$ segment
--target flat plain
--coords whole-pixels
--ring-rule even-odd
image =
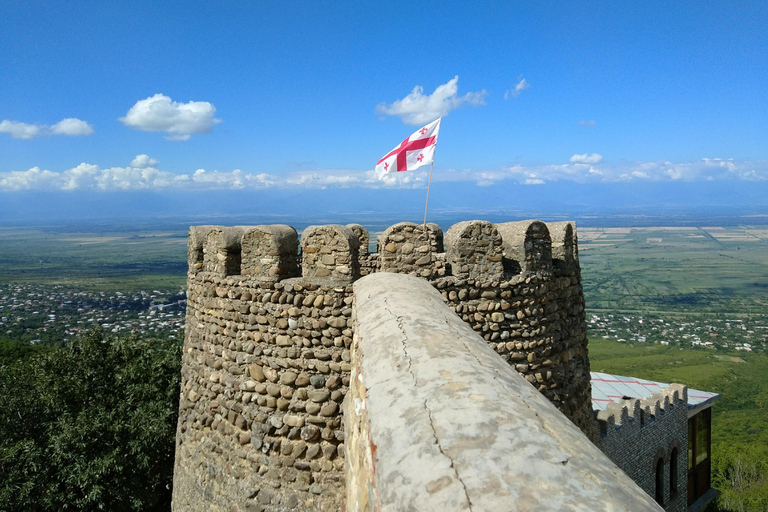
[[[55,230],[0,228],[0,284],[17,283],[52,284],[76,287],[85,290],[110,291],[124,291],[184,288],[186,279],[186,254],[187,234],[183,232],[128,232],[71,232]]]
[[[580,258],[587,305],[591,311],[635,312],[668,311],[701,313],[710,312],[746,315],[753,311],[768,311],[768,227],[743,225],[731,227],[658,227],[624,228],[582,228],[578,229]]]

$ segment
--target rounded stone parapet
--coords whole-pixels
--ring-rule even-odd
[[[428,282],[411,276],[376,273],[354,283],[354,315],[357,325],[352,354],[352,374],[344,408],[347,510],[485,511],[496,510],[660,511],[664,510],[599,450],[583,433],[506,363],[467,325],[444,305],[442,297]]]
[[[473,220],[460,222],[450,227],[446,235],[446,257],[453,275],[461,278],[478,279],[491,282],[503,278],[503,269],[502,260],[503,256],[502,239],[496,227],[489,221]]]
[[[527,220],[523,221],[496,224],[496,226],[502,238],[505,263],[505,272],[509,274],[522,273],[533,273],[542,271],[551,272],[552,268],[552,243],[547,225],[537,220]]]
[[[286,225],[259,225],[247,229],[242,236],[241,247],[242,252],[241,269],[241,274],[267,280],[278,280],[289,277],[294,277],[300,274],[298,263],[298,234],[293,227]]]
[[[369,251],[369,234],[366,228],[359,224],[352,223],[345,225],[358,237],[359,245],[358,251],[360,259],[368,255]]]
[[[189,272],[196,273],[203,269],[204,257],[204,246],[206,238],[209,232],[217,226],[210,225],[202,225],[200,226],[190,226],[188,234],[188,268]]]
[[[206,236],[203,247],[203,271],[224,275],[239,275],[241,268],[241,239],[247,227],[243,226],[224,227],[220,226],[212,226]]]
[[[290,256],[281,255],[282,248],[296,244],[295,231],[287,226],[198,226],[190,229],[187,317],[183,363],[174,492],[175,510],[277,510],[314,500],[313,509],[341,510],[347,441],[342,425],[353,419],[338,409],[343,397],[350,392],[350,349],[356,329],[371,322],[356,322],[352,292],[357,271],[399,278],[405,276],[380,273],[380,256],[401,257],[389,272],[409,272],[428,278],[421,283],[436,288],[470,330],[474,330],[505,365],[523,375],[532,394],[538,390],[586,432],[597,430],[590,403],[583,297],[578,273],[567,276],[551,273],[491,281],[485,272],[474,279],[437,278],[446,273],[447,255],[442,248],[443,234],[437,224],[420,225],[404,223],[391,227],[382,238],[380,253],[359,257],[361,235],[348,226],[314,226],[306,229],[301,241],[304,277],[286,278],[294,273],[279,274],[290,265]],[[388,349],[432,351],[412,368],[417,375],[428,364],[459,375],[441,364],[453,346],[428,323],[434,313],[407,299],[403,306],[424,317],[427,331],[436,335],[418,349],[407,340]],[[456,399],[457,411],[430,409],[435,420],[435,437],[450,457],[474,443],[472,435],[449,440],[444,434],[446,415],[459,422],[486,418],[465,407],[466,394]],[[459,456],[474,461],[496,461],[490,434],[479,443],[490,447],[489,457],[465,451]],[[441,494],[450,467],[417,492]],[[456,465],[460,477],[485,478],[484,468],[470,469]],[[442,386],[461,394],[467,380],[455,377]],[[473,392],[469,399],[499,403],[497,395]],[[391,367],[388,379],[405,380],[395,373],[408,367]],[[422,445],[410,442],[406,432],[403,450]],[[402,256],[425,258],[423,267]],[[509,496],[493,508],[508,508]],[[537,475],[525,475],[534,489]],[[430,390],[441,388],[440,382],[429,382]],[[391,419],[379,409],[378,418]],[[486,427],[475,421],[475,431]],[[395,252],[384,250],[392,242]],[[388,451],[380,443],[378,454]]]
[[[401,222],[387,228],[381,236],[379,242],[379,267],[381,271],[388,272],[412,274],[427,278],[438,275],[438,270],[435,265],[436,258],[437,240],[442,238],[442,231],[437,235],[432,225],[424,226],[409,222]]]
[[[578,263],[578,252],[576,230],[576,226],[574,222],[568,221],[560,222],[546,223],[551,237],[553,266],[556,268],[569,269],[573,268],[574,263]]]
[[[310,226],[305,229],[301,238],[302,264],[302,275],[306,279],[320,283],[337,284],[349,284],[360,277],[358,249],[358,238],[352,230],[345,226],[332,224],[319,226]]]

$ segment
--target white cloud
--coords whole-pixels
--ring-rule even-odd
[[[373,174],[369,175],[358,171],[346,170],[323,170],[321,171],[312,171],[296,172],[287,177],[286,182],[287,186],[295,186],[325,189],[330,187],[335,188],[345,188],[355,186],[364,186],[368,183],[373,183]]]
[[[474,92],[469,92],[463,96],[458,96],[458,75],[445,84],[438,86],[431,95],[424,95],[422,86],[416,86],[405,98],[395,101],[389,105],[382,103],[376,107],[376,114],[399,116],[405,124],[418,125],[426,124],[465,104],[476,106],[485,104],[486,91]]]
[[[568,160],[572,163],[591,164],[597,164],[601,163],[603,159],[602,155],[595,153],[590,155],[586,154],[575,154]]]
[[[209,132],[215,124],[222,120],[214,118],[216,109],[212,103],[200,101],[191,101],[187,103],[173,102],[170,97],[158,93],[151,97],[138,101],[127,113],[124,117],[118,118],[123,124],[144,131],[169,133],[165,138],[169,140],[189,140],[192,134],[201,134]]]
[[[387,174],[379,181],[373,170],[327,169],[275,174],[246,172],[242,170],[224,171],[199,169],[189,174],[179,174],[163,171],[151,166],[137,166],[102,168],[94,164],[83,163],[60,173],[34,167],[26,171],[0,172],[0,193],[22,190],[63,190],[123,191],[136,190],[258,190],[274,188],[324,189],[329,188],[426,188],[429,170],[425,167],[415,171]],[[502,182],[526,185],[538,185],[558,181],[582,183],[649,181],[663,182],[682,181],[768,181],[768,161],[738,161],[731,159],[706,158],[691,162],[674,163],[669,161],[641,162],[617,165],[574,163],[532,166],[517,165],[489,170],[457,169],[438,169],[433,175],[433,181],[473,183],[478,186],[490,186]],[[145,155],[138,155],[132,163],[150,163],[154,160]]]
[[[581,120],[578,124],[581,126],[594,126],[596,125],[596,121],[594,120]]]
[[[164,172],[151,168],[140,169],[131,167],[125,168],[116,167],[104,169],[92,164],[82,163],[80,165],[62,172],[54,172],[47,170],[41,170],[37,167],[24,171],[14,171],[6,173],[0,173],[0,191],[33,190],[60,190],[64,191],[81,190],[140,190],[174,188],[179,188],[184,182],[189,181],[189,176]]]
[[[86,136],[94,133],[92,126],[86,122],[76,118],[65,118],[51,127],[51,133],[59,135],[78,136]]]
[[[768,181],[768,160],[758,161],[736,161],[732,160],[704,158],[693,162],[676,163],[665,161],[628,163],[616,165],[574,163],[555,165],[544,165],[534,166],[516,165],[489,171],[441,169],[433,174],[433,181],[472,182],[479,186],[487,186],[505,182],[524,184],[537,184],[560,181],[566,181],[580,183],[600,183],[646,181],[664,182],[679,181]],[[399,174],[413,174],[415,178],[420,171]]]
[[[530,88],[530,83],[526,81],[526,79],[521,76],[516,85],[512,88],[506,91],[504,95],[504,99],[506,100],[510,98],[519,96],[522,91],[526,89]]]
[[[131,162],[130,167],[146,168],[147,167],[156,167],[159,163],[159,161],[155,159],[150,157],[146,154],[140,154],[135,157]]]
[[[32,189],[39,190],[52,189],[61,188],[57,185],[60,175],[56,173],[46,170],[42,170],[38,167],[34,167],[26,171],[13,171],[4,173],[0,173],[0,191],[9,191],[28,190]]]
[[[245,173],[239,169],[229,172],[221,172],[216,170],[208,172],[204,169],[197,169],[190,178],[194,188],[199,189],[211,188],[214,189],[253,189],[268,188],[274,186],[277,182],[276,178],[266,173],[256,173],[258,174]]]
[[[60,188],[63,190],[75,190],[87,188],[93,188],[92,184],[97,182],[100,172],[99,166],[85,163],[82,163],[76,167],[65,171],[60,177],[61,183]]]
[[[43,126],[8,120],[3,120],[0,124],[0,133],[9,133],[12,138],[21,139],[31,139],[42,134],[43,130]]]
[[[182,187],[190,178],[186,175],[179,175],[160,171],[151,167],[142,169],[130,167],[126,168],[115,167],[101,170],[93,176],[93,181],[89,188],[95,188],[99,190],[152,190]]]
[[[85,136],[95,133],[90,124],[77,118],[66,118],[51,126],[40,124],[31,124],[8,120],[3,120],[0,124],[0,133],[9,133],[12,138],[21,139],[30,139],[41,136],[50,135]]]

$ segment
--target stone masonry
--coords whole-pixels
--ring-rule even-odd
[[[344,499],[344,433],[341,404],[349,388],[351,347],[354,331],[352,283],[365,273],[394,272],[415,275],[432,283],[447,303],[486,343],[594,441],[599,437],[591,409],[586,327],[574,224],[531,221],[501,224],[472,220],[454,225],[444,234],[436,224],[399,223],[387,229],[378,240],[378,252],[368,253],[368,234],[361,225],[328,225],[307,227],[300,240],[291,226],[197,226],[189,229],[188,300],[172,507],[178,511],[340,510]]]

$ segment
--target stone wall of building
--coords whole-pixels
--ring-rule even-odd
[[[687,507],[687,430],[688,426],[687,411],[687,388],[679,384],[673,384],[661,392],[644,399],[626,399],[622,404],[610,403],[606,410],[598,412],[597,419],[600,435],[597,446],[619,467],[650,496],[656,497],[656,468],[660,458],[663,462],[663,475],[661,479],[663,491],[663,506],[667,512],[684,512]],[[677,486],[676,493],[671,487],[671,466],[674,449],[677,455],[676,470]]]
[[[468,221],[453,226],[444,234],[436,224],[397,223],[380,235],[377,254],[359,250],[368,233],[359,225],[311,226],[304,231],[300,246],[295,230],[289,226],[199,226],[190,228],[188,300],[174,486],[175,510],[337,510],[343,501],[344,435],[340,405],[349,387],[350,349],[355,326],[351,318],[352,285],[363,273],[388,272],[411,274],[428,280],[442,295],[449,306],[505,360],[519,372],[592,439],[598,439],[591,407],[584,304],[573,224],[530,221],[495,225],[484,221]]]

